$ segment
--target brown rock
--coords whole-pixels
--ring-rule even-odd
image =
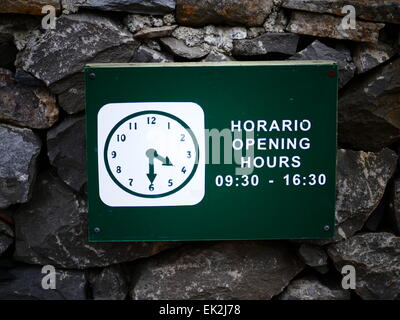
[[[282,6],[286,8],[323,13],[331,13],[337,15],[344,15],[347,13],[342,13],[342,8],[347,5],[350,5],[354,6],[358,18],[365,20],[386,22],[393,23],[400,23],[400,0],[378,0],[376,1],[366,0],[292,0],[284,0]]]
[[[145,39],[158,38],[170,36],[175,29],[176,29],[177,25],[172,25],[174,26],[166,26],[150,28],[143,29],[134,34],[134,38]]]
[[[198,26],[210,24],[218,24],[222,23],[233,24],[240,24],[248,26],[261,26],[271,11],[273,6],[273,0],[177,0],[176,9],[176,17],[178,22],[185,25]]]
[[[48,89],[41,87],[32,87],[19,84],[14,81],[12,73],[4,69],[0,69],[0,120],[21,126],[37,129],[42,129],[51,127],[58,119],[59,114],[59,110],[57,106],[55,97],[49,93]]]
[[[344,40],[349,40],[363,42],[378,42],[379,32],[385,25],[381,23],[374,23],[357,21],[356,29],[352,29],[344,30],[342,27],[342,18],[333,16],[332,15],[303,12],[293,12],[289,23],[286,29],[287,31],[300,34],[339,39]]]
[[[56,12],[59,12],[61,8],[60,1],[58,0],[1,0],[0,7],[0,13],[16,13],[20,14],[41,15],[46,15],[42,13],[42,7],[46,5],[51,5],[56,8]]]

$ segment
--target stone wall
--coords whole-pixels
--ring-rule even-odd
[[[2,0],[0,8],[0,298],[33,299],[381,299],[400,299],[400,178],[398,166],[400,148],[400,1],[329,0],[325,1],[307,0],[105,0]],[[328,59],[337,61],[340,69],[339,132],[336,221],[336,236],[333,240],[176,243],[161,242],[96,244],[86,242],[86,187],[83,82],[82,67],[88,62],[161,62],[184,61],[285,60]],[[348,264],[353,265],[358,273],[356,290],[344,290],[341,286],[341,268]],[[55,31],[41,28],[41,7],[46,4],[53,5],[58,15]],[[57,271],[57,290],[42,290],[42,265],[53,265]],[[356,29],[347,30],[340,27],[343,18],[342,7],[347,4],[354,5],[357,14]]]

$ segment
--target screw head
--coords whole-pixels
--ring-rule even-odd
[[[329,225],[325,225],[323,229],[325,230],[323,231],[329,231],[330,229]]]
[[[89,79],[94,80],[96,77],[95,73],[90,73],[89,75]]]
[[[100,228],[99,227],[95,227],[94,230],[95,233],[99,233],[100,232]]]

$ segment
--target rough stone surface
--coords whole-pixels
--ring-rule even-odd
[[[372,69],[388,60],[393,57],[396,52],[394,48],[384,43],[379,43],[373,44],[364,43],[358,44],[353,52],[354,60],[358,73],[363,73]]]
[[[14,77],[15,81],[19,83],[20,84],[35,87],[40,87],[45,85],[42,81],[36,78],[27,72],[26,72],[18,67],[15,72]]]
[[[299,12],[293,12],[289,23],[286,29],[289,32],[320,37],[325,37],[346,40],[365,42],[378,42],[379,32],[385,25],[381,23],[376,23],[357,21],[356,29],[342,29],[342,18],[330,15],[305,12]]]
[[[302,264],[285,245],[275,242],[252,242],[228,242],[205,246],[191,247],[184,247],[173,252],[168,255],[160,255],[150,259],[143,264],[140,271],[135,285],[131,293],[133,299],[266,299],[270,299],[281,292],[291,279],[303,268]]]
[[[57,168],[57,174],[65,183],[78,192],[86,182],[86,149],[85,126],[85,116],[75,116],[73,117],[69,117],[55,127],[48,131],[47,136],[47,147],[48,155],[51,165]]]
[[[321,282],[321,281],[314,277],[306,277],[292,281],[279,298],[282,300],[350,300],[350,292],[343,289],[338,285],[329,283],[329,284]]]
[[[234,61],[234,59],[233,58],[229,56],[224,54],[217,51],[212,51],[201,61],[206,62],[217,62],[230,61]]]
[[[272,10],[273,4],[273,0],[177,0],[176,9],[176,18],[178,22],[184,25],[200,26],[210,24],[221,24],[225,23],[230,24],[238,24],[250,26],[259,26],[263,24],[266,18]]]
[[[0,120],[21,126],[39,129],[49,128],[58,120],[59,112],[55,97],[49,93],[47,89],[36,87],[31,87],[19,84],[14,79],[12,73],[7,70],[0,69]]]
[[[17,203],[23,203],[29,200],[36,175],[36,163],[41,147],[41,143],[38,137],[29,129],[0,124],[0,177],[0,208],[4,208]]]
[[[355,8],[358,18],[365,20],[389,22],[392,23],[400,23],[400,0],[381,0],[377,1],[365,0],[291,0],[283,0],[282,6],[286,8],[323,13],[331,13],[337,15],[344,15],[348,13],[342,13],[342,8],[347,5],[351,5]]]
[[[400,238],[388,233],[381,233],[367,233],[355,236],[346,240],[330,246],[328,252],[334,262],[337,269],[340,271],[343,265],[353,265],[356,271],[356,287],[355,291],[362,299],[400,299]]]
[[[162,38],[161,40],[162,44],[166,46],[170,51],[176,55],[190,60],[191,59],[197,59],[201,58],[205,56],[210,52],[199,47],[188,47],[182,40],[176,39],[172,37],[167,37],[169,38]]]
[[[340,76],[339,77],[339,87],[341,88],[353,78],[356,68],[354,63],[352,62],[352,58],[350,50],[346,48],[339,50],[329,47],[317,40],[316,40],[306,48],[294,55],[289,59],[296,60],[332,60],[337,62],[339,67]]]
[[[83,90],[83,79],[80,73],[85,64],[91,62],[129,62],[139,44],[128,31],[122,28],[119,24],[108,18],[93,14],[84,14],[64,15],[57,20],[56,29],[47,31],[37,38],[28,42],[23,50],[17,57],[17,66],[30,73],[37,78],[42,80],[51,88],[52,92],[59,95],[60,106],[70,114],[84,109]],[[43,54],[45,53],[45,60]]]
[[[0,299],[7,300],[82,300],[86,299],[86,279],[83,271],[69,270],[56,269],[56,289],[52,289],[46,290],[42,288],[42,280],[48,272],[42,273],[42,267],[36,266],[21,265],[8,271],[12,275],[16,278],[12,281],[0,282]]]
[[[107,11],[117,11],[135,13],[160,15],[165,14],[171,12],[175,9],[175,0],[63,0],[65,6],[68,11],[75,12],[80,8],[89,9],[93,9]]]
[[[400,179],[398,178],[394,180],[394,181],[391,192],[391,196],[392,198],[390,204],[390,219],[393,226],[397,233],[400,234]]]
[[[304,263],[322,273],[325,273],[328,269],[327,264],[328,266],[328,257],[325,251],[322,247],[310,244],[309,244],[303,243],[305,244],[301,244],[298,250],[299,255],[304,262]]]
[[[116,265],[107,267],[100,270],[90,271],[89,274],[89,281],[92,287],[93,297],[94,300],[125,300],[128,294],[128,283],[126,278],[120,265]]]
[[[60,10],[60,0],[28,0],[30,1],[24,0],[1,0],[0,13],[14,13],[23,14],[40,15],[44,15],[42,12],[42,7],[46,5],[50,5],[54,7],[58,13]]]
[[[166,37],[170,36],[177,26],[176,25],[174,26],[164,26],[160,27],[148,28],[141,30],[134,34],[134,37],[140,39],[146,39],[157,38]]]
[[[288,18],[283,10],[281,10],[279,6],[274,6],[274,7],[271,13],[265,21],[263,25],[265,31],[275,33],[281,32],[285,32],[285,29],[288,23]]]
[[[216,27],[211,25],[203,28],[197,28],[183,27],[181,26],[175,29],[172,35],[177,39],[183,40],[186,46],[191,47],[197,46],[201,48],[206,51],[214,50],[215,51],[219,51],[224,53],[228,53],[232,50],[233,46],[233,41],[239,39],[245,39],[247,36],[247,30],[242,27]]]
[[[379,67],[344,92],[339,101],[339,142],[353,147],[359,149],[369,151],[375,151],[391,144],[395,141],[400,138],[400,57],[394,61],[382,67]]]
[[[0,256],[4,253],[13,242],[14,234],[13,230],[10,227],[10,226],[3,221],[2,220],[0,216]]]
[[[383,195],[388,181],[392,176],[397,164],[397,155],[389,149],[385,149],[378,153],[346,150],[338,150],[337,167],[337,178],[336,223],[339,237],[347,238],[353,235],[362,228],[368,218],[378,205]]]
[[[160,52],[152,49],[145,45],[141,45],[136,52],[134,58],[133,56],[132,62],[138,62],[142,63],[149,62],[173,62],[173,57],[169,55]]]
[[[295,34],[283,33],[266,33],[262,35],[253,39],[238,40],[234,41],[234,44],[232,52],[233,55],[244,56],[260,55],[264,55],[268,53],[280,53],[290,55],[292,55],[296,53],[297,46],[299,37]]]
[[[14,217],[16,228],[15,232],[16,240],[15,259],[24,262],[34,264],[51,264],[57,267],[82,269],[99,266],[104,266],[151,256],[165,249],[176,246],[176,243],[154,242],[122,243],[89,243],[87,239],[86,221],[87,211],[86,202],[72,191],[58,178],[48,173],[44,173],[38,180],[31,201],[19,207]]]

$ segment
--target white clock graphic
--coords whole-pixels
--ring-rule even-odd
[[[154,206],[195,205],[203,199],[205,191],[204,115],[202,108],[197,104],[189,102],[152,102],[150,103],[114,103],[103,106],[98,113],[98,152],[99,174],[99,192],[101,200],[108,206]]]

